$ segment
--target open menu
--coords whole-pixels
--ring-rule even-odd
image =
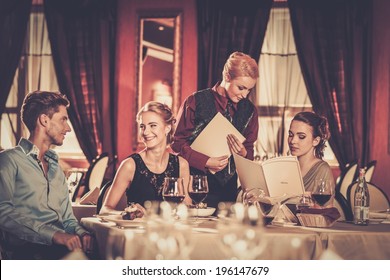
[[[81,204],[91,204],[96,205],[97,203],[100,191],[100,188],[96,187],[89,191],[84,195],[81,198],[79,202]]]
[[[272,158],[260,163],[249,160],[236,154],[233,154],[240,182],[244,189],[259,188],[263,189],[267,196],[272,197],[276,197],[285,196],[290,197],[303,194],[305,191],[298,160],[295,156],[284,156]]]
[[[217,157],[227,155],[231,155],[231,152],[227,143],[227,138],[228,134],[233,134],[238,138],[241,143],[245,141],[245,137],[220,113],[218,112],[214,117],[207,125],[194,141],[191,145],[191,148],[196,151],[206,155],[210,157]]]

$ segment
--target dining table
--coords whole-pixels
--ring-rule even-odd
[[[336,222],[332,227],[326,228],[305,227],[294,225],[281,225],[255,226],[240,224],[229,225],[220,221],[215,217],[192,220],[177,228],[173,225],[161,224],[157,227],[152,225],[146,220],[129,227],[97,217],[85,217],[81,219],[81,224],[94,234],[97,242],[97,253],[101,259],[179,259],[202,260],[248,259],[285,260],[310,260],[323,259],[331,253],[332,258],[352,260],[361,259],[386,260],[390,259],[390,223],[377,223],[364,226],[359,226],[349,222]],[[167,248],[177,248],[168,252]]]

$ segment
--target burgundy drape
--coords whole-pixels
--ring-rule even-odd
[[[81,148],[89,161],[102,152],[104,135],[103,123],[103,79],[112,79],[111,74],[106,77],[102,76],[103,57],[110,57],[111,44],[109,40],[101,40],[109,38],[105,32],[110,31],[107,27],[109,16],[115,1],[95,0],[80,1],[76,0],[45,0],[44,5],[45,13],[52,50],[54,63],[61,92],[67,95],[71,102],[69,110],[69,115]],[[112,114],[107,114],[104,118],[112,118]],[[111,128],[116,127],[112,124]]]
[[[372,15],[371,0],[288,0],[292,24],[299,60],[310,99],[314,110],[328,118],[331,133],[330,144],[339,162],[341,167],[355,159],[359,160],[362,165],[367,162],[369,155],[369,143],[368,126],[370,122],[370,106],[371,99],[370,82],[370,49],[371,39],[369,35],[370,31]]]
[[[206,88],[211,86],[216,82],[221,79],[223,66],[226,60],[231,53],[235,51],[240,51],[249,54],[258,62],[272,4],[273,0],[242,0],[237,2],[236,0],[197,0],[198,38],[198,88]]]
[[[18,1],[12,0],[0,0],[0,117],[4,111],[6,103],[13,80],[20,58],[27,30],[27,24],[29,19],[32,0],[22,0]]]

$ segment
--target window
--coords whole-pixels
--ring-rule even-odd
[[[305,85],[299,63],[292,30],[289,11],[287,7],[279,7],[280,5],[272,8],[259,62],[259,78],[257,90],[256,103],[258,105],[259,119],[259,134],[256,146],[256,158],[263,159],[279,155],[286,155],[288,150],[287,138],[289,126],[292,119],[295,114],[301,111],[312,111],[312,106]],[[325,155],[324,159],[331,164],[338,164],[329,146],[325,150]]]
[[[22,123],[20,119],[20,109],[25,95],[29,92],[36,90],[58,91],[58,85],[53,63],[51,50],[44,13],[41,5],[34,5],[29,20],[25,43],[20,60],[18,68],[16,71],[14,79],[6,105],[5,111],[1,117],[1,125],[0,129],[1,147],[5,149],[15,146],[21,137],[28,137],[28,130]],[[80,147],[72,128],[72,132],[68,133],[62,146],[54,148],[62,158],[70,157],[80,159],[86,159]]]

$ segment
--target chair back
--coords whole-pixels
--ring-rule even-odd
[[[376,165],[377,161],[376,160],[372,160],[374,161],[369,162],[366,167],[366,169],[365,178],[367,182],[370,182],[372,178]]]
[[[339,220],[344,221],[349,221],[353,220],[353,215],[351,207],[350,209],[350,205],[347,200],[347,199],[342,196],[338,191],[335,195],[334,203],[334,207],[335,207],[338,209],[341,216],[340,216]]]
[[[92,190],[96,187],[100,188],[102,184],[106,170],[108,166],[109,158],[108,153],[103,153],[97,157],[92,163],[86,174],[86,179],[85,183],[88,190]]]
[[[345,168],[339,177],[336,182],[336,192],[338,192],[345,198],[347,198],[347,190],[349,185],[356,180],[358,172],[358,164],[356,160],[355,160],[348,164],[347,164]]]
[[[380,211],[385,210],[390,208],[390,204],[389,199],[384,191],[374,184],[370,182],[367,182],[368,190],[369,190],[370,202],[370,211]],[[351,209],[354,209],[354,194],[358,183],[354,182],[348,187],[347,196],[348,203],[350,204]]]
[[[97,202],[97,210],[96,214],[99,214],[109,190],[111,187],[113,181],[111,180],[110,180],[101,187],[100,190],[99,196]],[[117,205],[115,209],[118,210],[124,210],[127,206],[127,200],[126,195],[123,195]]]
[[[73,170],[75,171],[69,171],[67,179],[69,194],[71,201],[76,201],[77,191],[80,187],[83,181],[84,173],[81,171]]]

